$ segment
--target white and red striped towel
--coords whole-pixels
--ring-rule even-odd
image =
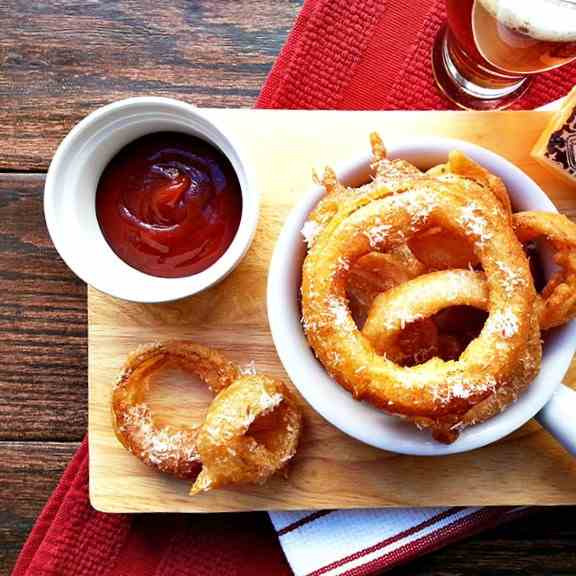
[[[271,512],[270,517],[279,537],[281,545],[295,576],[364,576],[388,569],[444,546],[449,543],[509,520],[525,511],[525,507],[508,508],[496,507],[475,508],[471,507],[452,507],[448,508],[411,508],[299,512]]]

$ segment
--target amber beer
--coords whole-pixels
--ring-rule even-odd
[[[447,77],[452,79],[454,92],[460,90],[472,97],[491,99],[513,95],[527,85],[526,79],[531,75],[565,64],[576,57],[576,0],[447,0],[448,23],[435,45],[434,64],[436,77],[441,87],[449,96],[454,98],[454,94],[449,93],[450,85],[437,71],[442,62]]]

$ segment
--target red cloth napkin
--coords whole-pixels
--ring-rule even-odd
[[[308,0],[304,5],[292,32],[262,90],[257,106],[265,108],[371,110],[376,109],[447,109],[456,107],[436,89],[431,70],[431,48],[437,31],[446,18],[445,0],[414,0],[410,2],[398,0]],[[576,82],[576,62],[537,77],[521,100],[511,108],[532,109],[565,95]]]
[[[15,567],[13,576],[95,576],[278,575],[291,574],[267,515],[263,513],[208,515],[113,515],[96,512],[88,502],[88,448],[85,441],[72,461],[33,529]],[[368,109],[442,109],[453,107],[435,88],[430,69],[430,55],[433,38],[444,17],[444,0],[306,0],[291,34],[261,93],[257,106],[269,108]],[[576,81],[576,65],[570,65],[538,77],[517,107],[533,108],[564,95]],[[412,556],[393,557],[389,564],[374,566],[380,570],[434,549],[485,526],[478,524],[444,538],[428,539],[426,547],[414,547]]]
[[[85,439],[36,523],[21,553],[12,576],[242,576],[269,575],[288,576],[292,573],[283,555],[274,531],[265,513],[226,514],[149,514],[145,515],[109,514],[97,512],[91,507],[88,497],[88,447]]]

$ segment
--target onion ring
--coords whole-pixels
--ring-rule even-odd
[[[414,317],[427,318],[441,309],[447,304],[472,306],[485,311],[489,306],[489,293],[483,274],[462,270],[429,273],[378,296],[374,302],[362,333],[374,344],[385,350],[394,349],[394,337],[399,334],[408,315],[411,321]],[[431,428],[435,439],[447,443],[454,441],[461,430],[470,425],[479,423],[498,413],[516,399],[520,393],[535,376],[539,368],[541,356],[541,348],[539,326],[532,315],[529,339],[526,350],[519,358],[505,382],[494,388],[486,398],[470,408],[463,414],[451,414],[435,418],[414,418],[415,422],[421,427]],[[465,390],[460,390],[461,383],[457,379],[453,383],[459,394],[465,394]],[[426,298],[422,298],[422,293],[426,293]]]
[[[218,394],[210,406],[197,436],[197,448],[204,466],[190,491],[190,495],[224,486],[251,483],[263,483],[286,465],[296,451],[302,425],[301,413],[291,393],[283,383],[266,376],[253,375],[242,377]]]
[[[218,352],[197,344],[181,341],[171,341],[163,343],[145,346],[130,354],[114,387],[112,395],[112,404],[113,426],[117,437],[126,449],[147,465],[161,471],[183,479],[194,479],[200,473],[201,465],[196,446],[197,428],[179,428],[168,425],[162,426],[156,423],[152,411],[145,400],[150,385],[149,380],[152,375],[168,365],[176,366],[199,377],[216,394],[234,382],[239,376],[238,368]]]
[[[378,353],[385,353],[390,360],[397,356],[398,337],[408,324],[427,319],[447,306],[464,305],[487,309],[488,293],[483,274],[464,270],[455,270],[444,272],[438,272],[422,275],[377,296],[372,305],[361,333],[367,338]]]
[[[504,210],[469,186],[462,186],[457,180],[442,182],[426,176],[414,180],[411,191],[377,200],[355,209],[349,206],[347,217],[333,216],[321,240],[310,249],[303,266],[302,305],[304,328],[308,339],[318,358],[333,377],[359,399],[365,399],[379,407],[412,417],[438,418],[452,414],[463,414],[488,396],[508,380],[527,344],[529,326],[535,295],[530,279],[528,264],[521,247],[507,221]],[[360,257],[372,250],[387,250],[421,231],[436,226],[461,234],[470,241],[485,271],[490,292],[489,317],[479,337],[472,342],[459,360],[446,362],[435,358],[421,365],[405,368],[377,355],[367,339],[358,331],[345,304],[345,287],[349,268]],[[374,243],[371,232],[376,227],[379,232],[378,241]],[[452,383],[457,381],[461,384],[458,390]]]
[[[560,325],[576,317],[576,224],[560,213],[541,212],[521,212],[513,214],[513,223],[516,234],[521,242],[525,243],[543,236],[552,246],[554,250],[554,259],[561,269],[553,275],[544,288],[538,299],[538,304],[541,330],[546,330]]]

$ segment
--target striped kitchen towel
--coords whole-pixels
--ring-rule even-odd
[[[376,573],[403,563],[455,541],[517,517],[529,510],[524,507],[509,508],[495,507],[486,508],[460,507],[444,508],[411,508],[301,512],[272,512],[270,516],[285,554],[296,576],[361,576]]]

